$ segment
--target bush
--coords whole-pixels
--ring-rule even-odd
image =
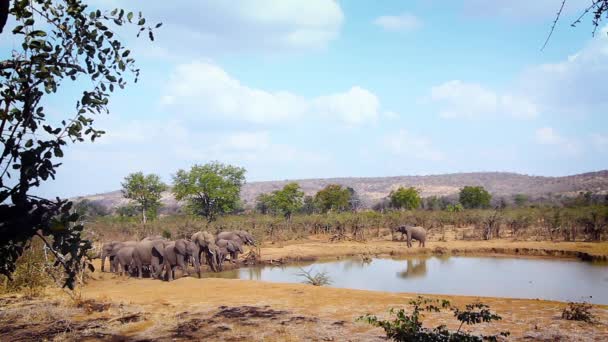
[[[592,307],[593,308],[592,304],[589,304],[585,302],[579,303],[574,302],[570,302],[567,307],[563,310],[562,314],[562,318],[568,320],[582,321],[589,323],[595,323],[596,319],[595,315],[591,311]]]
[[[304,283],[316,286],[321,286],[328,285],[332,284],[330,279],[326,272],[317,272],[317,273],[313,275],[312,273],[312,269],[308,271],[302,268],[300,268],[300,273],[297,274],[297,275],[305,278]]]
[[[482,303],[475,303],[466,305],[465,310],[451,307],[450,302],[446,300],[428,299],[419,296],[408,303],[413,306],[412,313],[408,315],[405,309],[390,309],[390,314],[396,316],[393,320],[380,320],[375,316],[369,315],[361,316],[357,320],[365,322],[374,326],[383,328],[387,337],[395,341],[482,341],[486,340],[495,341],[501,336],[505,337],[509,335],[509,332],[501,332],[495,335],[485,335],[477,336],[460,330],[464,324],[471,325],[477,324],[483,322],[489,322],[500,320],[501,316],[491,313],[488,306]],[[460,326],[456,332],[450,332],[444,324],[432,329],[423,327],[424,312],[439,312],[443,309],[450,309],[458,321],[460,321]]]

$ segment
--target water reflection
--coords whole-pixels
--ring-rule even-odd
[[[358,258],[333,261],[311,262],[278,266],[251,267],[205,275],[214,277],[297,283],[304,281],[297,275],[301,268],[315,272],[327,272],[334,287],[381,291],[502,297],[523,298],[536,298],[566,301],[578,301],[587,299],[596,304],[608,304],[608,264],[594,264],[570,260],[534,259],[491,257],[481,257],[449,256],[445,255],[426,258],[422,257],[399,259],[372,259],[370,263]]]
[[[427,259],[407,259],[407,267],[405,271],[399,272],[396,274],[401,278],[407,278],[424,277],[427,273]]]

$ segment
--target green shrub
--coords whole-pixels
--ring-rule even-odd
[[[485,335],[477,336],[461,330],[463,324],[472,325],[484,322],[490,323],[501,319],[501,317],[491,312],[488,306],[482,303],[475,303],[467,305],[464,310],[452,307],[448,300],[428,299],[419,296],[415,299],[408,302],[413,308],[409,315],[405,309],[390,309],[390,314],[396,317],[390,320],[381,320],[374,316],[369,314],[358,318],[357,320],[365,322],[374,326],[383,328],[388,338],[395,341],[488,341],[495,341],[501,336],[505,337],[509,336],[509,332],[501,332],[495,335]],[[448,330],[445,325],[441,325],[435,328],[430,329],[423,326],[424,312],[439,312],[444,309],[448,309],[452,311],[455,317],[460,323],[458,330],[454,332]]]
[[[570,302],[566,308],[562,312],[562,318],[568,320],[582,321],[589,323],[595,323],[596,319],[595,315],[591,311],[592,307],[593,308],[592,304],[589,304],[585,302],[579,303],[574,302]]]

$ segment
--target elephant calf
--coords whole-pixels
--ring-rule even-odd
[[[113,257],[112,261],[114,270],[120,275],[124,275],[126,273],[131,273],[135,264],[133,258],[134,246],[124,246],[118,250]]]
[[[419,241],[419,247],[425,247],[426,237],[426,230],[422,227],[417,227],[404,225],[397,228],[396,231],[402,233],[402,239],[405,234],[407,237],[407,244],[408,248],[412,246],[412,239]]]

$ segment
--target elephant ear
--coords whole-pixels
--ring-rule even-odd
[[[232,253],[237,251],[238,249],[233,242],[229,241],[226,247],[226,248],[229,252],[233,252]]]

